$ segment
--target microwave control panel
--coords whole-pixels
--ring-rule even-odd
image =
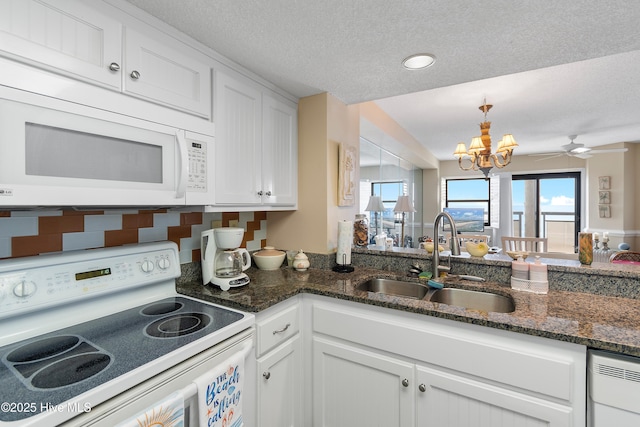
[[[188,150],[188,169],[188,182],[187,187],[189,191],[202,192],[207,192],[207,143],[203,141],[187,140]]]

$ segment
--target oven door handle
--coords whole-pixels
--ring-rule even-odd
[[[185,401],[193,397],[197,397],[197,392],[198,392],[196,384],[192,382],[181,390]],[[249,340],[245,342],[240,353],[244,356],[241,358],[246,359],[253,348],[253,340]],[[190,417],[198,416],[197,412],[197,408],[191,407],[190,410]],[[189,419],[194,419],[193,417]]]

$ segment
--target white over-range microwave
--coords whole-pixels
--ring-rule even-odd
[[[213,200],[213,163],[214,137],[51,98],[26,94],[12,99],[0,98],[0,207],[61,206],[139,206],[162,207],[211,204]]]

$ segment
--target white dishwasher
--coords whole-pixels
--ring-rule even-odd
[[[640,426],[640,358],[595,350],[589,350],[588,377],[589,402],[588,409],[588,427],[635,427]]]

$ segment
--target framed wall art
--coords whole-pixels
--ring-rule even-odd
[[[599,191],[599,204],[611,204],[610,191]]]
[[[610,205],[599,205],[599,217],[602,218],[610,218],[611,216]]]
[[[356,151],[355,147],[340,143],[339,147],[338,194],[338,206],[353,206],[355,203],[355,193],[356,185],[355,181],[356,177]]]
[[[599,190],[609,190],[611,185],[610,180],[610,176],[600,176],[598,179],[598,186]]]

